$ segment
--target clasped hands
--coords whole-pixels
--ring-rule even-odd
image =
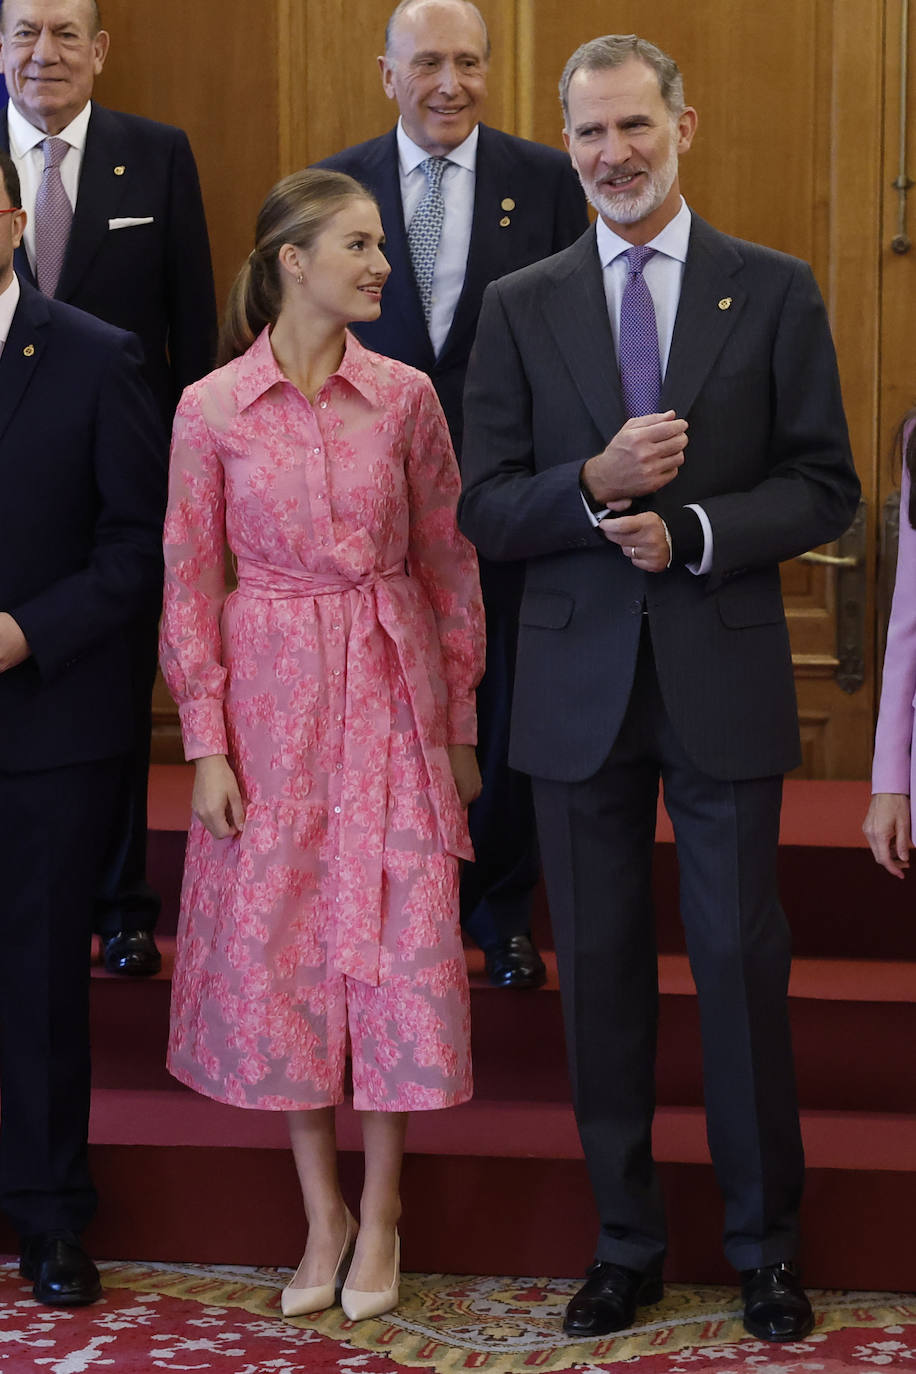
[[[236,776],[224,754],[204,756],[196,760],[195,777],[192,795],[192,811],[214,838],[223,839],[241,833],[245,820],[245,808]],[[474,748],[469,745],[450,745],[448,749],[449,759],[461,806],[466,807],[480,795],[481,781]]]
[[[603,451],[586,462],[581,475],[584,485],[595,500],[613,511],[626,511],[634,498],[652,494],[673,480],[683,463],[687,439],[687,423],[672,411],[631,418],[611,440]],[[636,568],[649,572],[662,572],[669,566],[670,550],[664,522],[656,512],[647,511],[639,514],[602,519],[597,527],[607,539],[621,547]]]

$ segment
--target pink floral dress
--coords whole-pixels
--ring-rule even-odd
[[[193,818],[188,840],[172,1001],[168,1067],[179,1080],[208,1095],[239,1106],[291,1110],[341,1102],[348,1033],[352,1052],[354,1104],[360,1110],[439,1109],[471,1096],[468,986],[458,927],[458,857],[473,857],[446,746],[476,741],[474,689],[483,669],[483,621],[475,554],[455,526],[458,474],[444,418],[428,377],[402,364],[368,352],[349,334],[342,364],[311,404],[280,372],[265,329],[246,354],[186,390],[176,415],[165,538],[166,590],[161,649],[165,678],[178,705],[188,759],[227,752],[247,808],[242,835],[217,841]],[[238,588],[224,595],[224,541],[237,559]]]

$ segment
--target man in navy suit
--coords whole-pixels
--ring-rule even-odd
[[[62,1306],[91,1302],[100,1292],[97,1272],[78,1241],[97,1201],[88,1169],[89,1061],[88,966],[95,884],[112,828],[123,756],[133,735],[130,656],[126,632],[158,602],[161,584],[161,528],[165,496],[166,440],[143,370],[137,339],[71,307],[50,300],[13,272],[13,256],[25,228],[17,174],[9,156],[0,152],[0,723],[0,1095],[0,1204],[21,1234],[21,1274],[32,1281],[38,1301]]]
[[[584,197],[566,158],[558,151],[481,125],[491,45],[482,15],[468,0],[405,0],[394,11],[386,29],[386,53],[378,59],[386,95],[398,104],[401,119],[390,132],[326,159],[321,165],[348,173],[367,186],[378,199],[391,269],[379,321],[353,328],[367,346],[425,371],[434,382],[460,460],[464,379],[485,286],[494,279],[570,245],[588,225]],[[481,560],[480,570],[487,620],[487,670],[478,692],[478,751],[484,789],[468,814],[477,863],[464,867],[461,896],[462,924],[485,951],[490,980],[498,986],[537,987],[544,979],[544,966],[530,940],[531,896],[539,871],[529,779],[507,767],[508,727],[522,569]],[[432,278],[425,284],[411,238],[423,214],[431,166],[441,172],[441,219],[427,264]]]
[[[216,315],[209,245],[196,167],[184,132],[146,119],[110,111],[90,102],[94,79],[101,72],[110,46],[95,0],[4,0],[0,14],[0,55],[10,98],[5,117],[0,118],[0,146],[9,151],[19,172],[28,225],[15,265],[21,279],[114,325],[137,334],[143,346],[146,375],[168,427],[182,389],[213,367]],[[95,926],[102,937],[105,963],[113,973],[144,974],[156,972],[161,961],[152,936],[160,901],[146,881],[146,795],[149,757],[151,692],[156,663],[156,628],[152,620],[135,631],[134,670],[137,737],[125,769],[117,830],[98,896]],[[65,230],[62,261],[48,265],[47,234],[41,206],[56,194],[66,196],[72,221]],[[60,164],[50,166],[55,146]]]
[[[795,1267],[803,1164],[787,1007],[789,935],[775,882],[782,774],[800,761],[791,653],[780,591],[779,562],[841,535],[855,512],[860,488],[852,465],[834,352],[823,301],[806,263],[722,234],[692,214],[679,193],[678,159],[691,145],[697,119],[673,60],[640,38],[608,35],[576,50],[561,78],[567,147],[600,220],[573,248],[492,285],[484,302],[467,384],[462,528],[488,558],[526,560],[510,759],[532,776],[559,967],[575,1109],[600,1217],[594,1266],[566,1312],[565,1331],[585,1339],[630,1326],[638,1304],[659,1300],[666,1241],[664,1210],[651,1150],[658,987],[651,894],[651,864],[660,776],[677,843],[681,914],[699,999],[709,1144],[725,1203],[725,1254],[741,1275],[747,1329],[762,1340],[799,1340],[811,1330],[812,1312]]]

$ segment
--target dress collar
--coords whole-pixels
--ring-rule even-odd
[[[274,386],[283,384],[292,385],[279,366],[270,344],[270,326],[266,326],[238,362],[238,374],[234,390],[239,411],[245,409]],[[372,405],[379,408],[383,403],[383,390],[377,372],[381,359],[362,345],[351,332],[347,330],[344,356],[336,372],[327,379],[324,386],[339,378],[361,394]]]

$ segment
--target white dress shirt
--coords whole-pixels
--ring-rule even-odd
[[[9,101],[7,108],[7,114],[10,154],[20,178],[22,205],[28,216],[24,239],[27,256],[34,273],[35,267],[35,228],[34,217],[36,196],[44,171],[44,153],[41,145],[48,135],[31,125]],[[70,145],[60,165],[61,181],[71,205],[75,210],[80,175],[91,110],[91,102],[87,102],[83,109],[57,136]]]
[[[652,297],[656,318],[662,379],[665,375],[672,341],[689,241],[691,214],[682,197],[679,211],[646,246],[656,250],[643,267],[643,277]],[[599,216],[596,228],[597,249],[602,267],[608,313],[616,352],[619,357],[619,334],[621,306],[628,270],[624,254],[632,245],[618,235]],[[712,528],[703,508],[691,503],[688,507],[696,512],[703,530],[704,546],[701,562],[687,565],[690,571],[699,574],[708,572],[712,562]],[[590,520],[597,525],[603,515],[591,511],[586,504]]]
[[[21,295],[18,277],[14,272],[10,283],[0,295],[0,355],[1,355],[10,331],[13,318]]]
[[[476,162],[479,128],[476,124],[467,139],[449,153],[441,184],[445,213],[433,274],[431,314],[429,328],[430,339],[436,356],[440,353],[448,334],[465,279],[472,227],[476,174]],[[411,219],[427,187],[427,178],[420,166],[430,155],[410,139],[399,118],[396,131],[399,159],[400,186],[405,226],[409,229]]]

